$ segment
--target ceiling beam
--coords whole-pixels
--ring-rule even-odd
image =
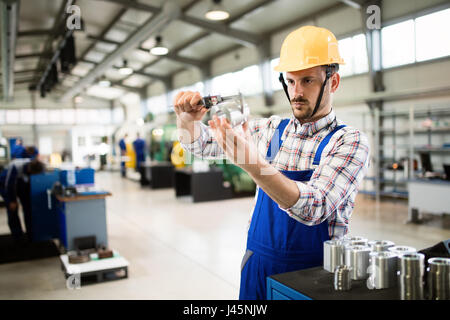
[[[201,67],[205,64],[201,60],[193,59],[185,57],[180,56],[175,53],[171,52],[170,51],[167,55],[159,57],[160,58],[165,58],[176,61],[181,63],[198,67]],[[109,44],[119,45],[122,43],[115,41],[90,35],[88,35],[88,39],[91,39],[100,42],[108,43]],[[150,55],[149,50],[141,46],[137,48],[137,49],[146,53]]]
[[[20,55],[16,55],[15,58],[16,59],[25,59],[32,58],[43,57],[47,58],[51,57],[52,52],[36,52],[38,53],[33,53]],[[35,69],[37,73],[38,71],[39,70],[44,70],[44,68],[40,68],[42,69]]]
[[[134,74],[139,75],[150,78],[162,81],[167,81],[168,79],[168,77],[156,74],[144,72],[140,70],[135,70],[137,71],[133,71],[133,73],[127,77],[127,78],[133,75]],[[83,62],[91,64],[93,64],[95,68],[99,63],[85,59],[81,61]],[[112,68],[117,69],[117,70],[121,68],[117,66],[112,66]],[[125,80],[126,79],[122,79],[121,81]]]
[[[361,4],[356,1],[352,0],[341,0],[339,1],[347,5],[352,8],[360,10],[361,8]]]
[[[30,30],[20,31],[18,33],[18,37],[38,36],[48,36],[53,34],[53,30],[51,29],[38,29],[34,30]]]

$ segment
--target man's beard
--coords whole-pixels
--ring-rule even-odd
[[[291,99],[291,106],[293,113],[297,120],[302,121],[304,121],[310,119],[312,115],[313,111],[313,110],[308,100],[300,97],[295,98]],[[295,103],[302,103],[302,105],[296,106]]]

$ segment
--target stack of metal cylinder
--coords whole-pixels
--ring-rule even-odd
[[[403,254],[399,256],[399,268],[398,275],[400,295],[401,300],[421,300],[424,298],[423,291],[424,262],[424,255],[420,253],[409,253],[407,254]]]
[[[367,280],[367,288],[372,289],[383,289],[395,287],[398,283],[401,300],[420,300],[425,298],[423,281],[425,273],[424,256],[414,248],[406,246],[396,246],[392,241],[384,240],[377,240],[369,241],[365,238],[356,236],[346,236],[341,239],[324,241],[324,269],[334,274],[334,288],[338,291],[350,290],[352,280]],[[450,300],[450,258],[432,258],[427,260],[429,265],[427,271],[428,293],[427,298],[433,300]]]
[[[433,300],[450,300],[450,258],[429,258],[428,261],[428,299]]]

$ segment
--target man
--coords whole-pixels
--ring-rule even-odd
[[[139,133],[137,133],[137,137],[135,141],[133,143],[133,147],[136,154],[136,170],[139,171],[142,163],[145,162],[145,146],[146,148],[145,140],[141,138]]]
[[[185,149],[200,157],[212,158],[224,155],[247,172],[258,185],[256,202],[248,232],[247,248],[241,267],[240,299],[266,299],[266,278],[271,275],[323,265],[323,241],[339,238],[346,234],[358,186],[367,170],[369,159],[369,148],[366,136],[356,129],[345,126],[336,117],[332,107],[332,98],[340,83],[338,68],[343,62],[339,54],[337,41],[334,35],[328,30],[311,26],[305,26],[294,31],[287,36],[282,45],[279,65],[274,68],[280,72],[280,78],[291,105],[293,117],[286,119],[275,116],[243,124],[243,134],[232,128],[226,120],[215,117],[209,122],[210,128],[200,122],[207,110],[199,104],[201,98],[198,93],[181,92],[176,95],[174,104],[181,141]],[[282,72],[286,72],[286,85]]]
[[[23,142],[21,138],[17,138],[11,152],[11,158],[14,159],[24,158],[25,148],[23,145]]]
[[[126,177],[126,170],[124,158],[126,155],[127,150],[126,145],[126,140],[128,136],[128,135],[126,132],[124,136],[119,142],[120,153],[121,159],[120,158],[121,168],[121,173],[122,177]]]
[[[6,205],[8,218],[8,223],[12,236],[15,241],[21,242],[31,240],[32,235],[31,214],[30,187],[30,175],[42,173],[45,169],[44,164],[37,159],[37,149],[34,147],[26,147],[23,159],[16,159],[11,162],[0,175],[1,185],[0,189]],[[23,231],[19,217],[18,212],[19,207],[17,197],[20,201],[24,215],[26,231],[26,237]]]

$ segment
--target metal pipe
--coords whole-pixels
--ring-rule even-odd
[[[59,99],[62,101],[66,101],[74,96],[88,86],[100,76],[115,63],[115,61],[123,55],[127,51],[138,46],[141,41],[148,38],[151,35],[159,32],[171,22],[179,16],[180,10],[178,4],[173,1],[167,1],[164,5],[162,11],[158,16],[150,18],[143,26],[124,42],[114,51],[110,54],[87,75],[78,82]]]
[[[16,45],[18,25],[19,6],[20,2],[17,0],[0,0],[1,28],[1,48],[3,95],[3,101],[10,101],[13,99],[14,91],[14,68]]]

